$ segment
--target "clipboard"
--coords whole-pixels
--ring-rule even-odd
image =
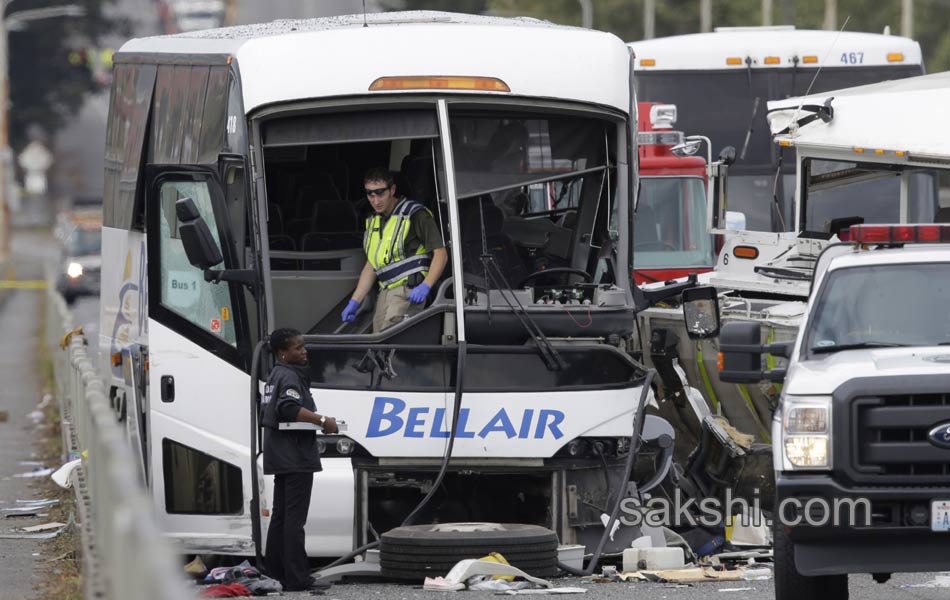
[[[322,427],[319,426],[312,423],[302,422],[281,422],[277,425],[279,430],[292,430],[317,431],[322,431]],[[345,421],[337,421],[337,425],[339,433],[346,432],[348,428]]]

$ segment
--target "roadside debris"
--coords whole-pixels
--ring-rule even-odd
[[[14,474],[13,477],[20,478],[30,478],[41,477],[49,475],[54,472],[54,468],[43,468],[37,467],[31,471],[20,473]]]
[[[585,593],[584,588],[557,588],[549,581],[529,575],[520,569],[510,566],[501,555],[493,554],[498,556],[491,556],[484,559],[466,559],[458,562],[445,577],[425,578],[423,589],[430,591],[458,591],[466,589],[479,590],[491,590],[508,594],[535,593]],[[526,581],[515,581],[514,578],[521,578]]]
[[[75,526],[75,517],[71,512],[67,523],[48,523],[27,527],[19,528],[20,533],[10,533],[0,534],[0,539],[18,539],[41,540],[47,540],[55,538],[64,532],[71,529]],[[21,516],[34,516],[32,514]],[[55,528],[54,532],[48,530]]]
[[[20,528],[21,531],[29,533],[32,533],[44,531],[52,529],[57,529],[65,526],[65,523],[57,522],[51,522],[42,524]]]
[[[52,473],[51,478],[62,488],[68,488],[72,487],[72,480],[71,478],[76,468],[80,466],[81,462],[81,459],[76,459],[68,462]]]

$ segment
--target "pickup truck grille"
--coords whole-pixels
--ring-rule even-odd
[[[895,395],[855,399],[852,405],[852,424],[855,429],[853,439],[857,440],[854,466],[860,478],[896,484],[921,485],[942,485],[950,483],[950,449],[939,448],[929,442],[928,435],[933,426],[941,422],[950,421],[950,394]]]

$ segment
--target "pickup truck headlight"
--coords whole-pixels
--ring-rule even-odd
[[[83,268],[81,264],[77,262],[70,262],[67,267],[66,272],[67,276],[73,279],[81,277],[83,273]]]
[[[782,434],[781,446],[783,455],[782,465],[785,470],[830,470],[832,465],[831,448],[831,397],[806,397],[786,396],[783,401]]]

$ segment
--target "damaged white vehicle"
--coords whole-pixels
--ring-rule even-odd
[[[533,525],[551,532],[528,572],[549,576],[556,567],[558,542],[618,552],[638,533],[629,527],[604,547],[602,516],[623,497],[648,489],[666,474],[674,433],[663,420],[644,415],[647,372],[632,356],[635,311],[627,274],[636,172],[635,102],[630,51],[613,35],[526,19],[503,19],[426,12],[376,14],[256,25],[129,41],[117,55],[108,133],[103,261],[101,354],[111,396],[139,459],[162,527],[188,553],[252,554],[260,551],[271,504],[270,481],[261,475],[257,401],[272,361],[261,340],[278,326],[304,331],[317,410],[347,423],[340,435],[320,435],[324,471],[316,475],[305,543],[311,556],[343,556],[405,522],[494,522]],[[343,327],[339,319],[364,265],[363,230],[367,209],[362,174],[378,164],[395,171],[397,190],[430,209],[450,251],[450,266],[422,312],[380,333],[372,333],[369,309]],[[527,535],[507,528],[495,537],[516,541]]]

